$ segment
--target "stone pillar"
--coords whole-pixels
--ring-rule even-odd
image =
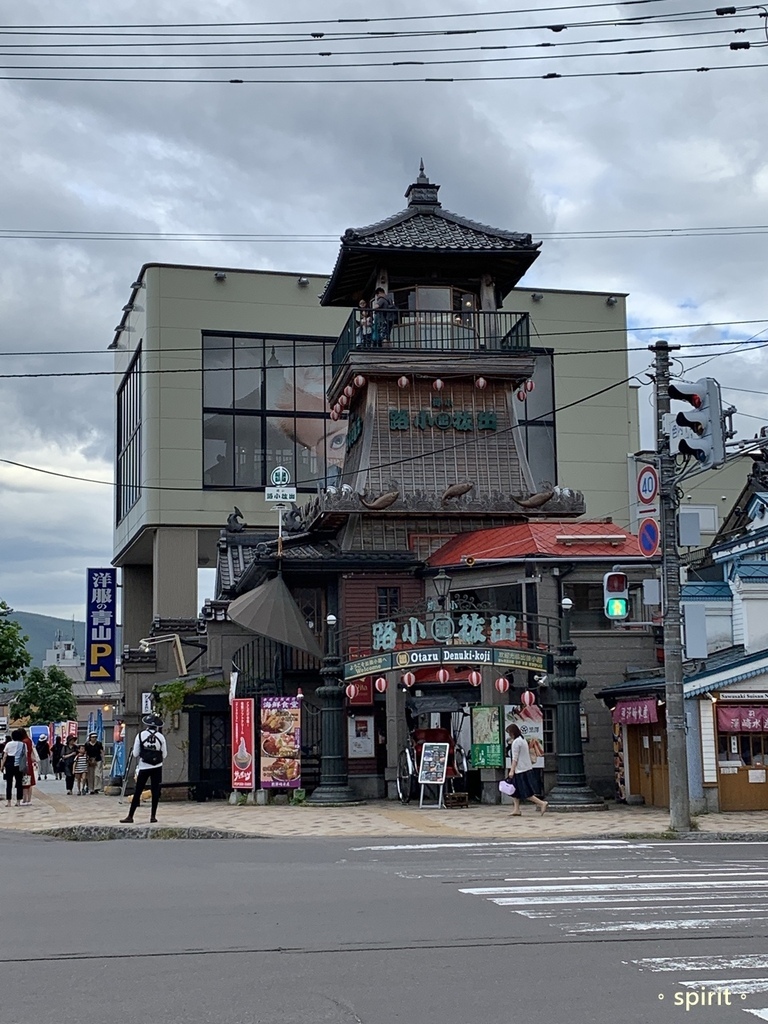
[[[354,802],[355,797],[348,784],[347,739],[347,723],[345,703],[345,689],[342,676],[342,662],[336,651],[331,651],[324,656],[321,672],[324,684],[316,690],[316,696],[321,704],[321,761],[320,784],[309,798],[308,803],[331,805]]]
[[[170,527],[156,529],[153,544],[153,615],[165,618],[196,618],[199,611],[197,593],[198,546],[196,529]]]
[[[121,577],[122,645],[134,648],[138,646],[139,640],[149,635],[153,616],[153,574],[151,565],[126,565],[121,568]]]

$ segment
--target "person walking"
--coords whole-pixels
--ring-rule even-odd
[[[74,779],[77,784],[77,795],[82,795],[87,791],[88,757],[85,749],[85,745],[80,745],[77,749],[73,767],[74,775]]]
[[[51,750],[47,734],[42,734],[36,745],[36,749],[39,760],[39,777],[47,780],[48,775],[51,771]]]
[[[91,732],[85,745],[85,751],[88,758],[87,779],[87,789],[90,794],[95,794],[99,792],[103,784],[103,756],[104,748],[102,743],[98,740],[96,732]]]
[[[54,775],[57,780],[61,780],[62,776],[61,763],[61,757],[63,750],[63,745],[61,736],[57,734],[51,751],[51,758],[52,768]]]
[[[121,823],[133,823],[135,813],[139,806],[142,794],[148,782],[151,792],[151,813],[150,822],[155,823],[160,796],[162,780],[162,765],[167,756],[167,746],[166,741],[160,730],[162,726],[162,720],[158,715],[150,714],[141,719],[145,728],[140,731],[136,737],[133,748],[133,756],[137,759],[138,767],[135,789],[127,818],[121,819]]]
[[[519,728],[516,724],[512,724],[507,727],[507,733],[512,740],[511,747],[511,758],[512,762],[507,781],[513,784],[515,788],[515,793],[512,797],[514,808],[512,812],[513,816],[521,816],[520,800],[529,800],[535,804],[542,815],[546,812],[549,803],[536,795],[535,777],[528,745]]]
[[[32,789],[36,786],[36,766],[39,762],[36,750],[26,730],[22,728],[20,732],[20,742],[24,745],[25,755],[23,762],[22,787],[23,796],[21,806],[31,806]],[[20,754],[17,758],[17,766],[22,767],[22,763]]]
[[[63,747],[60,762],[60,769],[65,778],[66,796],[72,795],[74,784],[74,764],[77,754],[76,737],[69,735]]]
[[[12,731],[10,739],[6,742],[0,762],[0,770],[4,775],[6,786],[6,806],[11,807],[14,786],[16,790],[16,806],[21,806],[23,791],[22,783],[23,773],[17,765],[17,759],[23,748],[19,729]]]

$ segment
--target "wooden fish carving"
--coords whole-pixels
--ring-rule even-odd
[[[474,483],[468,482],[454,484],[448,487],[441,496],[441,502],[445,503],[446,502],[460,497],[472,490],[474,486]]]
[[[543,506],[554,497],[554,489],[549,491],[537,493],[525,498],[521,497],[513,496],[513,500],[519,505],[524,508],[537,508]]]
[[[400,496],[399,490],[393,490],[382,494],[373,500],[367,500],[361,495],[359,495],[360,501],[363,506],[371,510],[382,510],[387,508],[393,504]]]

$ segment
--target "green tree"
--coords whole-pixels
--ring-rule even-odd
[[[6,602],[0,600],[0,689],[6,690],[10,684],[22,679],[25,671],[31,661],[31,657],[26,647],[28,637],[22,634],[19,623],[7,617],[13,612]]]
[[[55,722],[77,718],[77,708],[72,689],[72,680],[59,668],[54,666],[44,670],[38,667],[30,669],[25,678],[24,687],[10,706],[10,713],[13,718],[20,719],[29,718],[30,724]]]

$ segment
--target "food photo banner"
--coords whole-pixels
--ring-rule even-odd
[[[255,739],[254,698],[239,698],[233,700],[231,706],[232,732],[232,761],[231,770],[232,788],[238,790],[253,790],[255,786]]]
[[[261,787],[265,789],[278,788],[299,788],[301,783],[301,703],[299,697],[262,697],[260,712]]]

